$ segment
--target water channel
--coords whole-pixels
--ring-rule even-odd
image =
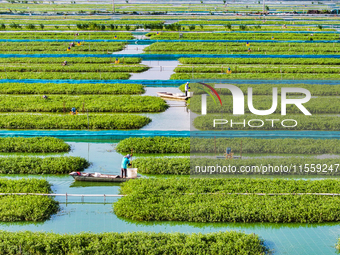
[[[36,231],[44,231],[60,233],[78,233],[84,231],[97,233],[102,232],[123,232],[140,231],[196,233],[204,233],[233,230],[242,231],[246,233],[256,233],[265,240],[265,244],[277,254],[336,254],[335,245],[340,232],[340,223],[318,224],[300,224],[296,223],[282,224],[260,223],[198,223],[176,222],[137,222],[118,217],[114,214],[112,204],[120,198],[106,198],[105,203],[103,197],[90,198],[85,196],[83,203],[80,197],[69,197],[67,203],[64,196],[55,198],[60,202],[60,211],[49,220],[39,223],[26,222],[22,223],[0,223],[0,230],[21,231],[25,230]],[[66,140],[70,144],[72,149],[69,153],[51,154],[35,154],[34,156],[60,155],[80,156],[89,160],[93,164],[85,171],[118,174],[122,155],[114,151],[118,140],[110,140],[86,142]],[[69,175],[2,175],[6,178],[44,178],[52,184],[53,193],[84,194],[119,194],[119,184],[87,183],[76,183]],[[10,154],[2,154],[3,157]],[[158,178],[166,178],[164,175]]]

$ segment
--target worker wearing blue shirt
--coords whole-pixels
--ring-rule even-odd
[[[188,96],[188,92],[190,88],[189,86],[189,82],[188,81],[185,85],[185,96]]]
[[[127,176],[127,169],[128,165],[132,164],[130,162],[131,155],[129,154],[125,156],[124,156],[122,160],[121,167],[121,177],[124,178],[128,177]],[[124,176],[125,174],[125,177]]]

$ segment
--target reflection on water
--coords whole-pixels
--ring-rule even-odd
[[[335,254],[334,247],[340,232],[340,225],[336,223],[312,224],[296,223],[282,224],[260,223],[212,223],[170,222],[138,222],[120,218],[114,214],[112,204],[120,198],[84,197],[68,197],[67,202],[64,196],[55,198],[60,202],[60,211],[49,220],[38,223],[29,222],[5,223],[0,223],[0,229],[12,231],[28,230],[33,231],[43,231],[59,233],[78,233],[83,231],[96,233],[103,232],[116,232],[149,231],[158,232],[207,233],[211,232],[235,230],[247,233],[255,233],[265,240],[265,244],[277,254]],[[63,155],[82,156],[94,164],[85,172],[119,173],[122,155],[115,151],[116,140],[108,140],[104,143],[70,142],[72,151]],[[67,175],[3,175],[0,177],[13,178],[33,177],[43,178],[53,184],[52,188],[55,193],[67,194],[118,194],[120,185],[115,183],[98,183],[74,182],[73,178]],[[180,178],[188,178],[187,175]]]
[[[169,80],[171,75],[174,73],[174,69],[176,68],[179,63],[178,61],[143,61],[140,63],[148,66],[152,68],[144,72],[140,73],[132,73],[130,79],[131,80]]]
[[[152,119],[152,122],[142,128],[141,130],[175,130],[179,131],[181,130],[185,130],[189,131],[190,125],[190,111],[187,109],[185,101],[165,100],[170,107],[164,112],[160,113],[150,113],[140,114],[148,117]],[[157,92],[158,92],[182,93],[178,88],[169,87],[165,88],[162,87],[158,88],[153,88],[147,87],[146,90],[145,95],[157,96]]]
[[[123,50],[111,53],[113,54],[111,55],[120,54],[141,54],[143,53],[143,49],[149,46],[150,45],[141,45],[135,44],[137,45],[127,45]]]

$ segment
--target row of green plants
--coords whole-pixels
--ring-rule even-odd
[[[89,28],[91,23],[93,27],[97,27],[99,25],[103,25],[108,26],[111,24],[118,25],[142,25],[147,24],[145,25],[154,24],[162,24],[165,22],[162,20],[120,20],[122,19],[116,20],[101,20],[99,24],[99,20],[96,20],[90,21],[87,19],[78,19],[80,18],[84,18],[84,16],[79,16],[76,20],[76,22],[72,17],[71,20],[60,19],[60,16],[58,20],[50,19],[43,19],[39,18],[44,16],[42,16],[38,17],[30,17],[34,19],[30,19],[28,20],[22,19],[21,19],[19,23],[14,21],[13,19],[9,19],[4,17],[0,20],[0,23],[7,24],[12,28],[16,28],[15,25],[21,25],[32,24],[38,27],[41,25],[39,24],[48,25],[76,25],[80,24],[84,25],[85,24],[89,26]],[[329,21],[332,22],[337,22],[335,21]]]
[[[224,42],[158,42],[144,48],[144,51],[148,53],[169,54],[193,54],[197,53],[204,54],[266,54],[291,55],[292,54],[303,55],[308,54],[312,55],[321,54],[339,54],[339,50],[335,44],[329,43],[251,43],[248,47],[244,41],[243,43],[231,42],[226,43]]]
[[[180,17],[173,15],[159,15],[155,16],[149,15],[126,15],[119,18],[122,20],[126,20],[126,19],[130,20],[134,19],[135,20],[149,20],[147,19],[156,20],[178,20]],[[221,17],[222,16],[197,15],[195,16],[187,14],[188,15],[181,15],[180,20],[221,20]],[[307,21],[312,20],[317,20],[322,22],[324,21],[328,22],[329,21],[338,21],[339,19],[337,16],[333,17],[329,16],[325,17],[320,16],[306,16],[302,19]],[[228,16],[228,20],[234,21],[245,20],[262,20],[264,19],[258,16],[253,16],[245,15],[243,16],[237,15],[235,16]],[[286,18],[273,15],[274,16],[266,16],[264,20],[271,20],[286,21]],[[58,19],[58,16],[52,16],[48,19]],[[13,17],[6,17],[14,19],[19,17],[14,15],[13,15]],[[292,17],[292,20],[300,21],[300,19]],[[77,19],[81,19],[81,16],[77,16],[76,15]],[[105,18],[109,18],[109,16],[104,16]],[[222,19],[223,21],[227,19]]]
[[[132,138],[128,138],[120,141],[116,147],[116,151],[122,153],[128,153],[132,151],[136,153],[190,153],[190,138],[163,137],[155,136],[156,137]]]
[[[227,65],[237,64],[244,65],[279,65],[283,66],[288,65],[311,65],[324,66],[322,65],[331,66],[335,66],[340,65],[340,59],[334,58],[179,58],[179,62],[183,64],[197,65],[199,64],[222,65],[226,64]]]
[[[34,137],[30,138],[18,137],[2,137],[0,140],[0,152],[5,153],[17,152],[30,153],[40,153],[63,152],[68,152],[70,149],[70,145],[66,143],[61,139],[56,138],[52,137]]]
[[[340,103],[339,97],[334,97],[315,97],[311,98],[308,102],[302,105],[312,114],[327,113],[339,113]],[[233,113],[233,101],[231,95],[221,95],[220,98],[223,105],[214,103],[215,98],[207,97],[207,113]],[[261,95],[257,95],[252,97],[253,107],[258,110],[269,110],[272,106],[273,96]],[[201,96],[195,96],[190,99],[190,109],[195,112],[201,112],[202,98]],[[287,104],[286,109],[287,114],[302,114],[301,110],[294,104]],[[248,108],[248,96],[245,96],[245,112],[250,114],[250,110]],[[281,113],[281,104],[278,104],[275,113]],[[281,96],[277,97],[278,102],[281,102]],[[286,98],[294,98],[293,96],[289,96]],[[295,98],[299,98],[296,94]]]
[[[228,3],[228,7],[224,5],[227,3],[222,1],[217,4],[210,4],[203,0],[199,3],[195,4],[187,5],[172,6],[168,4],[164,5],[156,4],[150,4],[146,5],[134,4],[126,0],[124,4],[120,4],[115,7],[115,12],[119,14],[132,14],[136,15],[142,12],[150,15],[167,14],[167,12],[181,11],[182,12],[204,11],[213,15],[217,12],[229,13],[233,13],[260,14],[263,10],[262,3],[256,3],[247,5],[233,4]],[[88,14],[92,15],[97,14],[103,14],[107,15],[112,14],[112,5],[108,4],[100,5],[100,10],[98,5],[94,4],[88,4],[85,6],[74,1],[71,1],[71,4],[58,4],[54,0],[49,3],[44,3],[40,1],[32,1],[34,2],[29,4],[27,0],[20,4],[20,0],[8,0],[8,2],[12,4],[2,3],[3,13],[8,14],[12,13],[23,14],[35,13],[36,14],[47,14],[48,12],[52,12],[58,15]],[[267,13],[272,11],[289,12],[290,14],[303,13],[307,13],[311,10],[318,10],[320,14],[330,14],[331,11],[329,6],[320,2],[312,2],[312,4],[304,5],[268,4],[265,7]],[[28,5],[31,9],[26,9]],[[53,8],[51,8],[51,3],[53,4]]]
[[[80,41],[84,39],[88,40],[91,39],[114,39],[125,40],[132,39],[134,38],[132,34],[128,32],[118,32],[114,33],[100,32],[76,32],[78,33],[72,32],[63,33],[53,32],[43,32],[39,33],[25,32],[18,32],[16,33],[1,33],[1,35],[0,39],[68,39],[78,41]]]
[[[340,89],[340,85],[327,85],[293,84],[255,84],[257,85],[251,84],[237,84],[237,87],[241,89],[244,95],[248,95],[248,88],[251,87],[253,95],[273,95],[273,88],[277,88],[279,96],[281,93],[281,88],[285,87],[303,88],[308,90],[314,96],[338,96]],[[201,89],[203,87],[197,83],[190,83],[190,91],[194,93],[194,95],[203,94],[207,93]],[[231,95],[231,91],[228,89],[217,89],[219,95]],[[178,88],[183,92],[185,92],[185,83]],[[215,87],[215,84],[208,83],[210,86]],[[1,86],[0,89],[1,92]]]
[[[62,53],[73,54],[105,54],[119,51],[123,50],[127,43],[125,42],[79,42],[82,44],[79,46],[70,47],[70,44],[73,42],[2,42],[1,45],[0,53],[5,54],[11,53],[16,54],[41,54],[39,53],[48,54]],[[66,51],[69,47],[70,51]],[[75,42],[76,45],[78,42]]]
[[[36,79],[59,80],[116,80],[126,80],[130,78],[131,74],[127,72],[107,72],[101,73],[99,70],[95,72],[53,72],[55,71],[47,72],[41,72],[37,71],[33,72],[0,72],[0,79]],[[144,67],[138,67],[138,69],[144,69]],[[1,68],[0,71],[4,71]]]
[[[0,94],[64,94],[75,95],[98,94],[123,95],[143,94],[145,90],[142,84],[121,84],[120,83],[112,84],[103,83],[99,84],[90,84],[82,83],[78,84],[66,83],[25,83],[27,84],[19,83],[2,83],[0,86]]]
[[[58,203],[52,198],[45,196],[36,196],[32,195],[18,196],[6,196],[8,195],[0,197],[0,221],[4,222],[27,221],[43,221],[49,219],[51,215],[55,214],[58,209]]]
[[[59,24],[53,25],[41,23],[37,25],[37,21],[33,21],[34,23],[24,25],[13,23],[8,24],[0,23],[0,30],[5,31],[41,31],[45,30],[52,31],[70,31],[77,29],[80,31],[134,31],[140,29],[144,29],[162,31],[225,31],[249,31],[247,32],[256,31],[280,31],[284,32],[291,31],[307,31],[311,32],[318,31],[316,32],[325,31],[335,31],[335,28],[324,28],[320,25],[316,26],[312,25],[308,25],[308,27],[290,26],[286,27],[282,27],[275,25],[264,26],[258,25],[235,25],[227,24],[205,25],[201,24],[197,25],[191,24],[192,25],[175,23],[169,24],[164,24],[160,23],[156,24],[124,24],[125,22],[114,24],[101,24],[81,23],[64,25]],[[136,23],[131,20],[130,22]]]
[[[43,158],[31,157],[5,157],[1,158],[0,163],[0,174],[67,174],[71,172],[78,171],[82,171],[91,165],[86,159],[79,157],[75,157],[69,156],[67,157],[47,157]]]
[[[133,168],[138,168],[138,173],[145,174],[164,174],[185,175],[190,175],[190,158],[186,157],[164,157],[160,158],[150,157],[141,157],[133,159],[132,164]]]
[[[325,140],[321,139],[294,139],[290,138],[280,139],[266,139],[244,138],[187,138],[165,137],[145,137],[143,138],[128,138],[119,142],[116,148],[117,152],[124,153],[129,153],[132,149],[134,153],[215,153],[213,152],[224,153],[227,147],[231,147],[234,153],[238,153],[242,150],[243,153],[274,153],[297,154],[315,154],[340,153],[340,141],[336,139],[329,139]]]
[[[237,19],[224,21],[224,20],[187,20],[189,19],[184,20],[180,17],[181,20],[177,22],[177,24],[186,25],[200,25],[198,24],[207,25],[229,25],[227,24],[236,25],[242,24],[249,25],[258,25],[256,24],[271,25],[310,25],[312,24],[317,25],[326,25],[339,24],[339,20],[321,20],[317,21],[313,20],[304,21],[298,20],[289,21],[281,20],[271,20],[266,18],[265,21],[260,19],[246,20]],[[88,25],[88,27],[92,27],[96,28],[97,26],[102,25],[109,26],[110,24],[119,25],[153,25],[164,24],[165,20],[144,20],[142,16],[139,20],[132,19],[132,20],[125,19],[113,20],[106,20],[99,24],[98,25],[97,20],[91,21],[85,20],[81,20],[77,19],[76,24]],[[38,26],[41,24],[48,25],[68,25],[73,21],[65,20],[42,20],[37,19],[33,20],[20,20],[20,25],[27,24],[32,24]],[[14,22],[10,23],[8,19],[1,19],[0,23],[9,24],[9,27],[12,24],[17,24]],[[167,19],[167,16],[162,18]],[[234,18],[232,17],[228,17],[229,19]]]
[[[16,180],[12,179],[0,178],[0,193],[42,193],[44,194],[51,193],[51,185],[44,179],[39,179],[33,178],[29,179],[25,178],[17,179]]]
[[[0,58],[0,63],[4,65],[5,64],[7,63],[12,64],[18,63],[29,64],[29,65],[34,64],[57,64],[62,65],[63,61],[67,61],[67,63],[71,65],[76,64],[114,64],[116,60],[118,60],[120,65],[123,64],[138,64],[143,60],[140,58],[117,58],[113,56],[105,58],[99,57],[67,57],[60,59],[62,58],[54,57],[48,58],[44,57],[38,58]]]
[[[79,95],[75,96],[67,95],[48,95],[48,99],[43,99],[42,96],[34,95],[2,95],[0,98],[0,112],[64,112],[68,113],[71,108],[75,107],[80,112],[160,112],[165,111],[168,107],[167,103],[161,98],[152,96],[122,95],[113,96],[109,95]]]
[[[162,30],[165,25],[163,25],[164,21],[139,21],[137,22],[133,20],[126,21],[126,20],[122,21],[118,20],[114,21],[113,22],[112,24],[112,21],[108,21],[109,24],[86,23],[77,23],[76,26],[79,30],[116,30],[120,29],[121,30],[125,29],[126,31],[140,29],[158,29]]]
[[[340,181],[336,179],[307,181],[303,180],[271,179],[217,178],[170,178],[164,179],[150,178],[126,182],[121,188],[121,193],[127,195],[114,203],[113,208],[117,216],[140,221],[169,221],[204,222],[292,222],[308,223],[335,222],[340,221],[339,196],[297,195],[257,195],[251,193],[339,193],[339,187]],[[227,193],[248,193],[243,195]]]
[[[39,64],[29,63],[13,63],[5,65],[1,68],[0,67],[0,71],[2,74],[10,72],[16,72],[20,73],[29,72],[49,73],[54,72],[54,73],[58,72],[67,73],[86,73],[84,72],[94,73],[98,72],[103,73],[125,73],[123,72],[132,73],[137,73],[146,71],[150,68],[148,66],[139,64],[135,65],[121,64],[114,64],[88,63],[85,65],[82,63],[77,63],[71,62],[64,66],[60,63],[56,63],[52,64],[47,63]]]
[[[201,0],[201,5],[194,5],[170,6],[172,7],[159,5],[157,6],[152,6],[148,5],[144,6],[133,6],[135,5],[122,6],[121,8],[117,8],[116,11],[128,13],[126,12],[134,12],[137,10],[140,12],[152,12],[164,14],[164,13],[177,11],[186,12],[193,12],[204,11],[213,15],[217,12],[225,14],[229,13],[233,13],[233,14],[241,12],[243,14],[255,14],[260,15],[263,10],[262,4],[258,4],[257,6],[241,5],[232,6],[232,5],[225,6],[223,2],[218,5],[204,5],[207,3],[203,0]],[[296,14],[297,10],[301,13],[307,13],[306,6],[289,6],[285,7],[284,5],[281,7],[276,5],[272,6],[266,5],[266,11],[273,9],[277,11],[285,12],[289,12],[292,14]],[[331,12],[326,5],[320,6],[313,5],[315,6],[310,6],[310,10],[314,10],[316,9],[320,11],[320,14],[330,14]]]
[[[169,254],[178,255],[201,254],[222,254],[226,255],[239,254],[249,254],[258,255],[267,253],[268,249],[264,244],[263,240],[257,235],[253,234],[247,234],[235,231],[210,233],[206,234],[198,233],[187,234],[177,233],[130,232],[124,233],[90,233],[68,234],[67,235],[51,233],[22,231],[24,232],[16,232],[0,231],[0,240],[2,244],[0,247],[0,253],[7,254],[32,253],[33,254],[63,254],[67,255],[76,254],[94,254],[99,255],[116,254],[120,254],[124,255],[133,254],[147,255],[152,254]]]
[[[176,33],[162,32],[158,34],[154,32],[149,33],[146,35],[152,39],[175,40],[181,39],[194,40],[273,40],[310,40],[311,38],[314,40],[339,40],[339,35],[335,33],[334,34],[324,33],[319,32],[312,35],[310,35],[314,32],[306,33],[285,33],[283,30],[282,33],[266,33],[256,32],[238,33],[232,32],[218,33],[184,33],[181,37]],[[279,26],[274,29],[272,26],[272,30],[279,30]],[[196,29],[201,28],[201,26],[196,26]],[[268,28],[266,27],[262,27],[261,30]],[[304,28],[303,30],[305,31],[308,29]],[[210,27],[203,27],[207,29]],[[253,27],[249,27],[250,30]]]
[[[196,24],[215,25],[213,24],[222,25],[229,25],[227,24],[236,25],[242,24],[249,25],[261,24],[266,25],[301,25],[301,24],[305,25],[309,25],[313,24],[318,25],[326,25],[339,24],[339,21],[332,20],[318,21],[308,20],[310,21],[303,21],[295,20],[291,21],[279,20],[250,20],[252,21],[246,20],[229,21],[217,20],[182,20],[184,21],[179,21],[176,23],[183,24]]]
[[[42,221],[50,218],[51,215],[56,213],[58,209],[58,203],[53,198],[45,196],[23,195],[24,196],[16,195],[6,195],[0,197],[0,221],[10,222],[19,221]],[[16,180],[0,179],[0,193],[51,193],[51,186],[45,179],[22,179]]]
[[[226,73],[229,67],[232,73],[244,73],[248,74],[267,73],[275,73],[284,74],[288,73],[293,74],[335,74],[339,75],[340,71],[340,67],[336,66],[321,66],[299,65],[286,65],[282,66],[276,65],[277,66],[267,65],[235,65],[230,65],[192,65],[194,66],[186,65],[180,65],[173,70],[177,73]]]
[[[121,130],[130,129],[138,129],[143,127],[151,122],[150,118],[143,116],[136,115],[100,114],[89,114],[88,118],[86,114],[71,115],[63,114],[65,115],[51,114],[21,114],[0,114],[0,129],[39,129],[43,130],[45,129],[50,130],[67,129],[76,130],[80,129],[87,130],[85,129],[98,130],[113,130],[117,129]]]
[[[311,34],[315,32],[319,32],[323,31],[327,32],[331,31],[334,32],[337,30],[334,28],[322,28],[322,30],[317,26],[310,25],[308,26],[286,26],[286,27],[274,25],[265,26],[257,25],[253,25],[249,26],[245,25],[233,26],[229,29],[230,25],[204,25],[200,24],[199,26],[195,26],[195,31],[201,31],[206,32],[210,31],[217,32],[215,31],[231,33],[234,32],[244,32],[248,33],[255,32],[280,32],[284,33],[289,32],[306,32]],[[266,37],[266,40],[271,40],[271,37]],[[188,25],[188,29],[190,26],[194,26],[195,25]]]
[[[339,158],[331,158],[323,159],[300,157],[274,158],[261,158],[225,160],[226,159],[197,158],[181,157],[167,158],[142,157],[132,160],[133,167],[138,168],[138,172],[144,174],[152,174],[156,175],[160,174],[183,175],[200,175],[204,176],[229,175],[297,175],[340,175],[340,162]],[[214,166],[214,172],[210,173],[207,167],[210,166]],[[243,169],[246,165],[250,169]],[[273,169],[269,169],[269,165],[273,167]],[[267,168],[263,170],[262,165]],[[236,168],[227,168],[231,166]],[[286,166],[289,168],[282,168]]]
[[[271,80],[312,80],[339,80],[339,73],[228,73],[173,73],[170,78],[172,80],[179,80],[202,79],[217,80],[221,79],[226,80],[231,79],[229,80],[240,79],[245,79],[250,80],[248,79]]]
[[[281,115],[274,114],[270,115],[270,119],[267,117],[247,114],[242,116],[237,116],[229,114],[211,114],[198,117],[194,119],[193,124],[198,130],[298,130],[305,131],[310,130],[333,131],[339,131],[340,117],[336,115],[318,115],[306,116],[301,114],[299,115],[289,115],[289,117],[285,117]],[[224,125],[214,124],[215,119],[222,119],[225,124]],[[231,120],[234,123],[242,123],[240,124],[231,124]]]

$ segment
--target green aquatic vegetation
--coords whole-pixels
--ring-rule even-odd
[[[113,204],[114,210],[117,216],[142,221],[150,221],[154,220],[163,221],[215,222],[299,222],[303,223],[322,222],[335,222],[340,221],[340,209],[338,205],[340,198],[336,196],[298,195],[257,195],[251,193],[339,193],[340,181],[336,179],[315,180],[311,181],[301,180],[273,179],[233,178],[228,179],[220,178],[170,178],[164,179],[154,178],[144,179],[128,181],[121,187],[121,193],[127,195]],[[247,193],[247,195],[233,194],[234,193]]]
[[[59,42],[55,41],[51,42],[40,42],[33,41],[29,42],[2,42],[1,45],[0,53],[5,54],[10,54],[8,53],[17,54],[42,54],[40,53],[49,54],[54,54],[58,53],[69,54],[98,54],[106,54],[123,50],[127,43],[128,42],[88,42],[78,41],[82,44],[79,46],[70,47],[70,44],[73,42]],[[77,45],[77,41],[75,39],[75,45]],[[69,47],[70,51],[66,51]]]
[[[19,32],[15,33],[1,33],[0,39],[68,39],[78,41],[96,39],[117,39],[119,40],[132,39],[134,38],[132,34],[131,33],[119,32],[112,33],[102,32],[78,32],[79,36],[75,36],[75,33],[73,32],[66,33],[50,32],[33,33],[27,32]]]
[[[147,117],[138,115],[96,114],[91,113],[88,118],[86,114],[71,115],[43,114],[0,114],[0,129],[49,129],[53,130],[64,129],[71,129],[75,130],[80,129],[87,130],[85,129],[98,130],[110,130],[117,129],[121,130],[130,129],[139,129],[151,122],[151,119]]]
[[[280,80],[284,79],[291,80],[339,80],[339,73],[233,73],[229,74],[225,73],[176,73],[171,75],[170,79],[174,80],[205,79],[219,80],[220,79],[230,80],[239,79],[251,79],[272,80]]]
[[[340,54],[335,44],[327,43],[252,43],[248,47],[245,42],[169,42],[158,42],[153,44],[152,44],[144,49],[146,53],[169,54],[243,54],[247,55],[266,54],[289,55],[296,54],[301,55],[310,54],[308,55],[327,54]],[[250,47],[251,51],[248,51]]]
[[[264,20],[266,21],[260,20],[237,20],[230,22],[232,21],[214,20],[192,20],[186,21],[188,20],[183,20],[176,23],[181,24],[187,24],[185,25],[192,24],[207,24],[211,25],[218,24],[218,25],[229,24],[235,25],[242,24],[251,25],[255,24],[276,25],[294,25],[302,25],[300,24],[306,25],[315,24],[319,24],[322,22],[318,21],[310,21],[312,20],[306,21],[302,21],[296,20],[292,21],[282,20]],[[330,21],[325,21],[321,23],[324,25],[338,24],[340,22],[336,21]]]
[[[231,64],[226,66],[220,65],[197,65],[193,66],[185,65],[187,66],[182,65],[178,66],[173,70],[177,73],[226,73],[229,67],[233,73],[251,74],[263,73],[267,73],[269,74],[276,73],[285,75],[286,73],[295,74],[339,74],[340,70],[340,66],[321,66],[299,65],[287,65],[283,66],[277,65],[276,66],[270,65],[235,65]]]
[[[189,64],[193,65],[204,64],[204,65],[209,64],[217,65],[226,64],[231,64],[238,65],[236,64],[245,65],[252,65],[250,66],[259,65],[284,65],[282,66],[289,65],[287,66],[296,65],[311,65],[324,66],[322,65],[331,66],[340,66],[340,59],[332,58],[180,58],[179,61],[182,64]]]
[[[284,125],[292,127],[284,127],[281,122],[285,120],[281,115],[274,114],[270,117],[275,120],[273,126],[271,121],[267,121],[268,117],[258,116],[254,117],[254,115],[249,114],[241,116],[237,116],[229,114],[223,114],[221,117],[221,114],[208,114],[210,115],[199,116],[194,119],[193,123],[196,128],[202,130],[270,130],[300,130],[304,131],[309,130],[337,131],[339,131],[340,121],[340,117],[336,115],[315,115],[309,116],[301,115],[289,115],[290,120],[294,120],[297,122],[291,121],[285,121]],[[214,119],[224,119],[228,120],[232,119],[234,123],[237,122],[244,122],[245,120],[245,125],[226,125],[214,125]],[[252,127],[248,125],[249,121],[253,119],[258,119],[255,121],[251,121],[250,124],[252,125],[256,125],[259,127]],[[298,124],[294,127],[296,123]],[[260,121],[261,119],[263,123]]]
[[[296,157],[278,158],[261,158],[225,160],[226,159],[196,158],[191,158],[187,157],[183,158],[165,158],[143,157],[134,159],[132,163],[134,167],[138,168],[138,172],[144,174],[162,174],[185,175],[193,174],[194,175],[209,175],[210,173],[196,171],[195,167],[198,166],[202,167],[207,166],[216,166],[225,167],[232,166],[236,168],[220,173],[216,172],[211,174],[238,175],[251,175],[255,174],[259,175],[263,174],[272,175],[340,175],[340,159],[338,158],[319,159],[313,158]],[[283,171],[277,170],[277,172],[273,171],[261,171],[259,170],[261,166],[295,166],[296,168],[292,167],[290,172],[289,169]],[[253,167],[254,170],[248,169],[243,169],[243,166]]]
[[[82,73],[87,72],[91,73],[97,72],[108,73],[118,73],[129,72],[127,73],[133,72],[137,73],[139,72],[143,72],[149,69],[149,67],[144,65],[137,65],[115,64],[90,64],[84,65],[80,63],[70,63],[66,66],[62,66],[61,64],[50,64],[46,63],[40,64],[24,63],[24,64],[21,63],[17,64],[11,64],[0,71],[5,72],[15,72],[19,73],[30,72],[48,72],[48,73],[52,72],[73,73]]]
[[[76,171],[82,171],[91,165],[88,163],[86,159],[79,157],[47,157],[43,158],[29,157],[0,157],[0,174],[65,174]]]
[[[133,167],[138,168],[138,173],[147,174],[167,174],[182,175],[186,175],[190,174],[190,158],[164,158],[146,157],[143,157],[139,158],[135,158],[132,162]]]
[[[168,106],[164,100],[158,97],[150,96],[141,96],[119,95],[115,96],[103,95],[81,95],[77,96],[63,95],[48,95],[48,99],[43,99],[42,96],[28,95],[19,96],[7,95],[0,95],[0,112],[57,112],[61,113],[64,112],[68,113],[74,106],[79,112],[131,112],[161,112],[166,110]]]
[[[121,20],[123,19],[115,20],[106,20],[104,21],[100,20],[101,24],[100,25],[96,19],[92,22],[87,19],[83,20],[82,21],[82,16],[78,16],[77,20],[75,22],[73,18],[70,20],[65,20],[60,19],[58,20],[48,19],[40,19],[41,16],[37,16],[39,17],[34,17],[34,19],[26,20],[20,20],[20,24],[33,24],[37,25],[39,22],[39,24],[50,25],[69,25],[73,20],[74,24],[71,25],[86,24],[92,23],[97,25],[98,26],[103,25],[107,26],[111,24],[118,25],[127,25],[125,24],[134,25],[138,25],[143,24],[141,25],[147,24],[145,25],[156,24],[163,24],[164,22],[165,21],[142,20]],[[7,17],[0,20],[0,23],[7,23],[8,21]],[[90,17],[88,16],[84,16],[88,18]]]
[[[44,179],[27,179],[23,178],[21,179],[13,180],[2,178],[0,178],[0,193],[43,193],[48,194],[46,193],[51,193],[51,185]]]
[[[137,64],[142,60],[138,58],[119,58],[119,64],[115,64],[116,57],[95,58],[93,57],[87,58],[77,58],[7,58],[0,59],[0,63],[4,64],[0,71],[0,77],[3,79],[62,79],[103,80],[125,79],[129,79],[130,73],[137,72],[143,72],[149,69],[148,66]],[[67,66],[62,65],[63,61],[67,61]]]
[[[42,221],[47,219],[53,214],[57,212],[58,208],[58,203],[53,198],[44,196],[40,196],[26,195],[22,196],[14,195],[7,195],[3,196],[0,196],[0,221],[5,221],[9,222],[18,221]],[[42,179],[22,179],[16,180],[0,179],[0,193],[51,193],[50,184],[46,180]]]
[[[98,72],[83,72],[85,73],[77,72],[56,72],[50,71],[52,72],[14,72],[0,73],[0,79],[34,79],[38,80],[38,79],[61,80],[66,80],[70,79],[77,80],[113,80],[117,79],[122,80],[127,80],[132,76],[126,72],[122,73],[116,72],[112,73],[108,72],[104,73]]]
[[[73,95],[80,94],[78,95],[91,94],[107,94],[116,95],[143,94],[145,91],[143,85],[139,84],[107,84],[103,83],[93,84],[79,83],[81,84],[61,83],[25,83],[27,84],[19,83],[0,83],[0,94],[64,94]]]
[[[49,219],[51,215],[56,213],[58,209],[58,203],[53,198],[41,196],[2,196],[0,199],[0,221],[6,222],[23,221],[41,221]]]
[[[116,148],[117,152],[124,153],[131,152],[132,148],[134,153],[188,153],[192,152],[205,153],[224,153],[227,147],[231,147],[235,153],[239,153],[241,150],[241,142],[242,144],[242,153],[275,153],[298,154],[322,154],[333,153],[340,154],[340,141],[336,139],[329,139],[325,140],[321,139],[294,139],[290,138],[278,139],[266,139],[244,138],[186,138],[164,137],[146,137],[144,138],[128,138],[119,142]],[[215,141],[216,143],[216,150],[215,147]]]
[[[0,253],[13,254],[25,253],[44,254],[63,254],[67,255],[76,254],[95,254],[99,255],[116,254],[138,254],[142,255],[157,254],[189,255],[190,254],[222,254],[226,255],[241,254],[251,254],[258,255],[267,253],[268,249],[264,244],[263,240],[257,235],[253,234],[247,234],[235,231],[210,233],[206,234],[198,233],[187,234],[177,233],[130,232],[124,233],[114,233],[116,232],[94,234],[96,233],[61,234],[38,232],[31,232],[27,231],[19,232],[0,231]]]
[[[136,153],[190,153],[190,138],[185,138],[163,137],[146,137],[144,138],[128,138],[123,140],[119,142],[116,148],[116,151],[122,153],[131,152],[131,148]]]
[[[143,60],[140,58],[117,58],[112,55],[112,57],[103,57],[105,58],[97,57],[85,57],[87,58],[79,57],[67,57],[63,58],[53,57],[49,58],[45,57],[39,58],[0,58],[0,63],[6,66],[7,62],[9,64],[15,64],[20,63],[29,65],[34,64],[58,64],[60,67],[63,61],[67,61],[70,65],[77,64],[110,64],[114,64],[116,59],[119,60],[120,65],[121,64],[138,64]]]
[[[40,153],[63,152],[68,152],[70,149],[70,145],[66,143],[61,139],[56,138],[52,137],[35,137],[31,138],[15,137],[5,137],[0,139],[0,152],[4,153],[13,152],[17,152]],[[15,118],[12,119],[15,121]]]
[[[232,32],[218,33],[184,33],[181,39],[188,40],[272,40],[272,36],[276,40],[310,40],[311,37],[314,40],[339,40],[339,35],[335,33],[334,34],[322,33],[314,33],[312,37],[310,33],[285,33],[283,30],[282,33],[263,33],[257,32],[237,33],[230,31]],[[157,35],[154,31],[146,35],[151,39],[168,40],[178,40],[179,36],[178,33],[161,32]],[[274,30],[280,30],[279,27],[270,27]],[[294,30],[297,27],[289,27]],[[262,27],[261,30],[268,28],[266,27]],[[307,28],[302,29],[307,31]],[[210,27],[204,27],[208,29]],[[313,29],[312,27],[309,28]]]

